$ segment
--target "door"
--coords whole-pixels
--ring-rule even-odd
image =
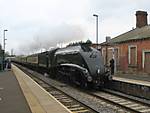
[[[150,52],[145,52],[145,57],[144,68],[145,72],[150,73]]]

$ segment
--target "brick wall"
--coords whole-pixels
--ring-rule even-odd
[[[117,45],[116,47],[119,47],[119,57],[120,67],[119,67],[121,71],[128,72],[134,72],[132,73],[139,72],[143,72],[142,63],[143,63],[142,60],[142,56],[143,50],[150,50],[150,40],[141,40],[134,42],[130,42]],[[137,65],[135,66],[130,66],[129,63],[129,46],[136,46],[137,48]]]
[[[112,50],[109,48],[115,48],[113,49],[117,48],[118,50],[118,58],[117,60],[118,64],[116,65],[116,69],[117,71],[121,71],[125,73],[137,73],[141,72],[142,73],[144,72],[143,65],[143,51],[145,50],[149,50],[150,52],[150,39],[148,40],[143,40],[133,41],[125,43],[123,43],[113,46],[108,46],[107,57],[108,55],[107,61],[109,64],[109,60],[113,57],[112,53],[113,54]],[[138,65],[129,65],[129,49],[130,47],[134,47],[135,45],[136,49],[137,55],[136,54],[137,59],[135,58],[136,60],[136,64]],[[106,52],[103,53],[102,51],[104,60],[107,60],[105,59],[106,57]],[[104,50],[105,52],[106,48],[105,45],[104,47],[103,45],[102,50]],[[115,58],[115,55],[114,56]]]

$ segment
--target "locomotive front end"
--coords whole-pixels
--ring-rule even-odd
[[[87,82],[92,83],[94,85],[98,86],[102,86],[102,85],[106,83],[104,82],[110,81],[112,78],[112,76],[111,76],[109,68],[105,67],[104,64],[101,54],[99,51],[91,47],[82,47],[83,51],[84,52],[81,52],[82,55],[86,63],[88,68],[87,69],[85,72],[86,78],[87,78]]]

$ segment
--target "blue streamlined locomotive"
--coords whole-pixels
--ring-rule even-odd
[[[14,59],[14,62],[19,63],[30,68],[40,70],[38,71],[49,73],[49,75],[56,78],[59,77],[64,78],[68,78],[70,82],[74,82],[72,83],[78,84],[84,87],[93,86],[102,86],[112,78],[112,77],[108,68],[105,67],[103,61],[101,54],[99,51],[85,44],[80,44],[76,45],[68,46],[64,48],[62,48],[52,49],[52,50],[41,53],[36,54],[25,57],[16,57],[18,58]]]

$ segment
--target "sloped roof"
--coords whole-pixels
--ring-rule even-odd
[[[136,28],[127,32],[116,37],[111,39],[110,43],[117,43],[126,42],[132,40],[136,40],[145,39],[149,38],[150,40],[150,25],[148,25],[140,28]]]

